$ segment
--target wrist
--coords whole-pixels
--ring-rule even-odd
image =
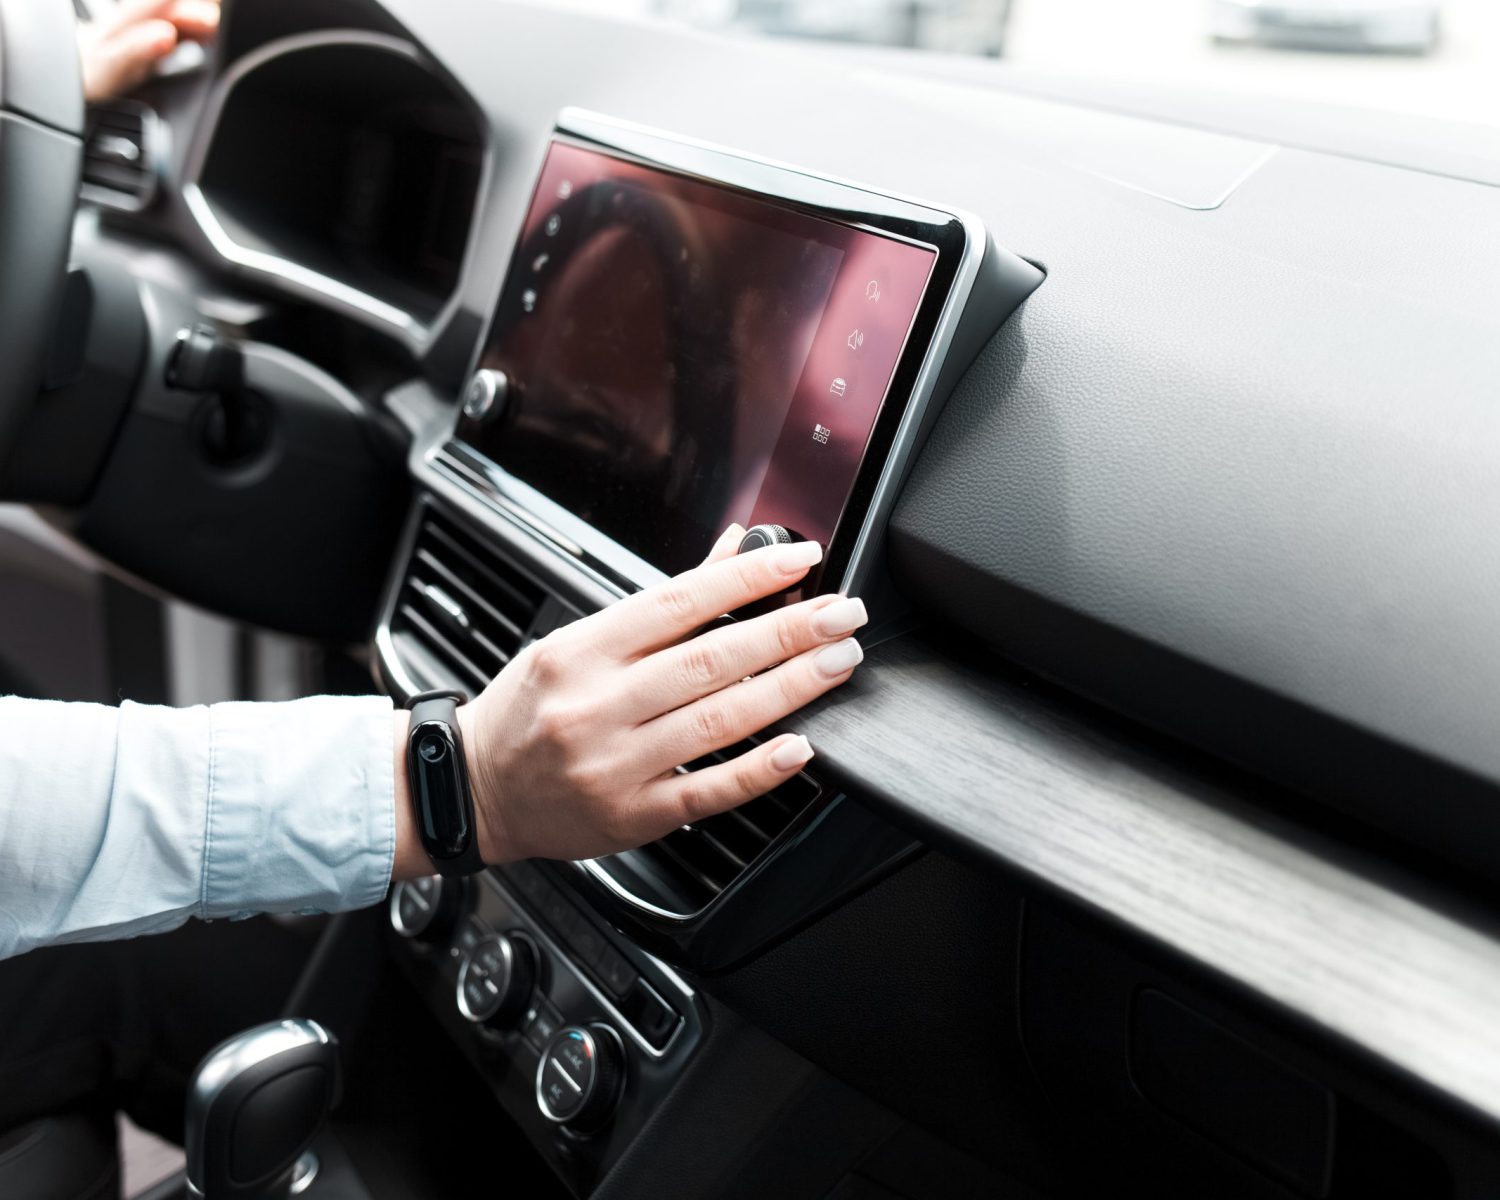
[[[466,704],[456,709],[473,807],[475,832],[481,856],[487,865],[502,863],[517,857],[509,849],[510,841],[499,818],[499,792],[484,764],[472,705]],[[394,811],[396,844],[392,877],[394,882],[436,873],[436,868],[424,849],[418,828],[408,768],[408,740],[410,729],[410,712],[398,708],[393,714]]]
[[[475,831],[482,859],[489,866],[513,860],[516,856],[511,849],[512,843],[501,816],[501,791],[482,751],[482,741],[477,725],[477,716],[473,702],[457,708],[457,716],[474,811]]]

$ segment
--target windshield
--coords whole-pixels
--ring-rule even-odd
[[[1134,83],[1300,100],[1500,126],[1500,0],[553,0],[568,6],[651,17],[742,36],[791,37],[992,58],[1038,74],[1080,76],[1097,83]]]

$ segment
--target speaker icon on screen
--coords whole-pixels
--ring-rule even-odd
[[[857,350],[862,347],[864,340],[864,335],[861,329],[855,328],[847,338],[847,344],[851,350]]]

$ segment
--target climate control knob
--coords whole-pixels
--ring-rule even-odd
[[[530,943],[515,936],[492,935],[477,942],[462,960],[457,981],[456,1001],[461,1014],[471,1022],[499,1029],[513,1027],[526,1011],[536,979],[536,954]]]
[[[425,943],[447,943],[464,911],[466,890],[462,880],[447,880],[435,875],[407,880],[397,885],[391,894],[389,912],[391,926],[403,937]]]
[[[537,1069],[536,1097],[540,1110],[547,1119],[580,1132],[588,1132],[598,1128],[609,1118],[617,1103],[624,1083],[624,1052],[618,1034],[607,1024],[593,1023],[586,1026],[567,1026],[558,1031],[545,1046]]]

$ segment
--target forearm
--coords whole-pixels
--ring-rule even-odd
[[[46,943],[126,936],[169,929],[194,915],[209,919],[269,911],[329,911],[376,903],[389,885],[396,840],[388,700],[326,697],[273,705],[232,704],[185,709],[62,704],[14,699],[0,700],[0,958]]]

